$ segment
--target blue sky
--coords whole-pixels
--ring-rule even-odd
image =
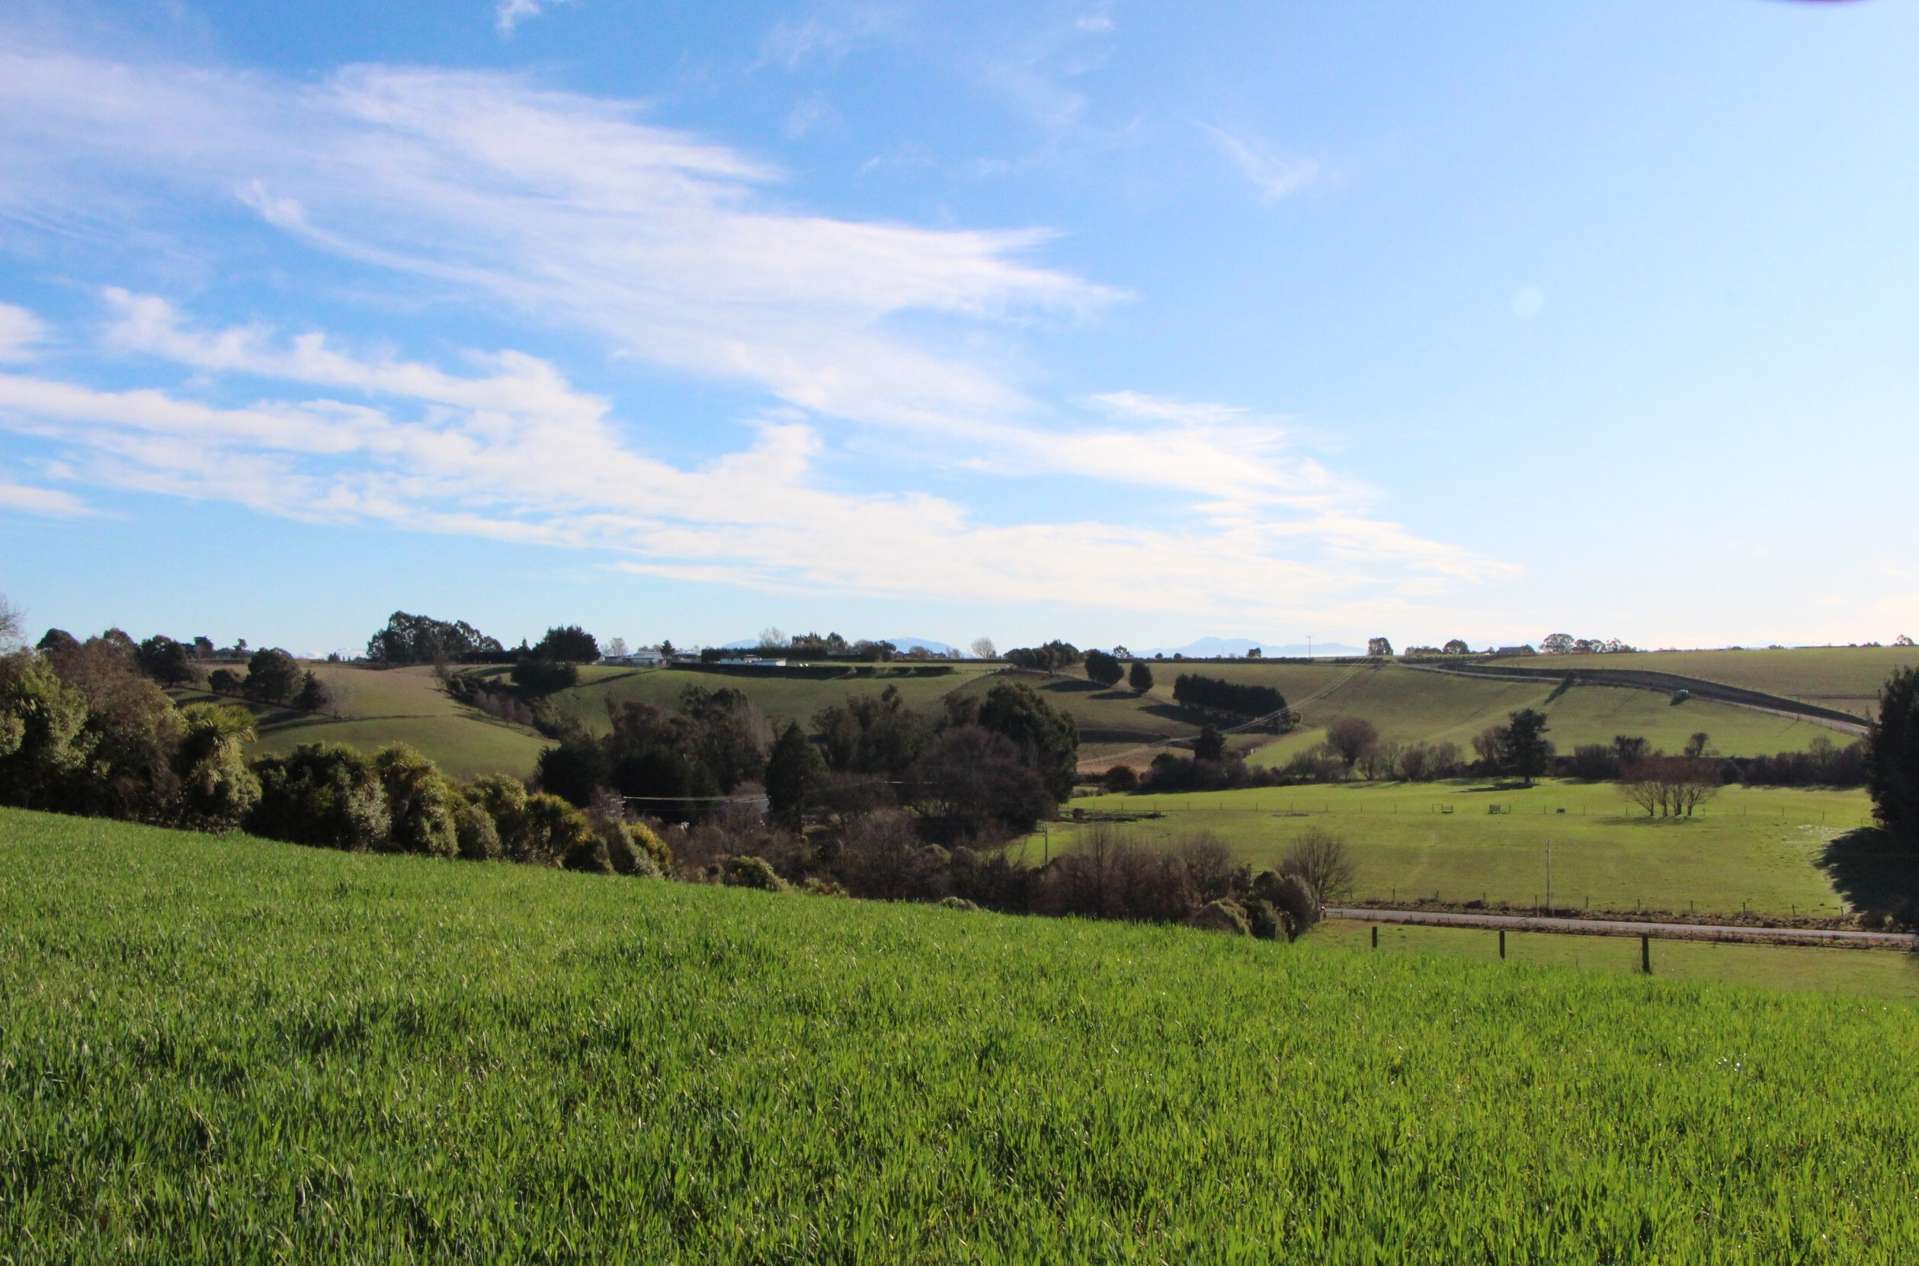
[[[469,620],[511,642],[563,620],[636,641],[727,641],[762,629],[1152,646],[1215,633],[1273,641],[1518,642],[1559,630],[1655,645],[1881,640],[1919,628],[1912,508],[1919,289],[1919,7],[1890,1],[1400,5],[640,4],[601,0],[275,6],[24,1],[0,16],[0,588],[32,625],[237,637],[311,651],[360,645],[395,607]]]

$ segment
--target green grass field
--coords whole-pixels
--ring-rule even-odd
[[[1774,650],[1732,650],[1649,652],[1612,655],[1571,655],[1547,658],[1533,657],[1502,661],[1522,666],[1655,671],[1694,677],[1806,701],[1868,717],[1876,705],[1879,688],[1895,669],[1919,663],[1919,651],[1912,648],[1811,647]]]
[[[1908,1005],[1345,947],[1332,937],[1290,946],[1176,929],[1017,918],[416,859],[343,854],[0,810],[0,1253],[11,1263],[95,1261],[1270,1262],[1901,1262],[1918,1240],[1919,1066],[1904,1058],[1918,1014]]]
[[[1424,672],[1399,665],[1383,665],[1354,672],[1300,708],[1300,730],[1260,749],[1254,763],[1274,765],[1323,740],[1325,726],[1340,717],[1355,716],[1372,721],[1385,739],[1401,742],[1453,742],[1470,758],[1472,737],[1521,708],[1539,709],[1549,717],[1549,738],[1565,754],[1584,743],[1608,744],[1615,735],[1641,735],[1657,748],[1680,752],[1693,732],[1708,732],[1714,750],[1729,755],[1754,755],[1803,750],[1820,737],[1844,746],[1854,737],[1817,723],[1706,700],[1690,700],[1678,706],[1656,691],[1582,685],[1559,693],[1556,681],[1514,682]]]
[[[1889,950],[1656,940],[1651,945],[1654,975],[1667,979],[1753,985],[1774,989],[1919,1002],[1919,955]],[[1484,962],[1498,962],[1498,933],[1491,930],[1369,923],[1334,920],[1314,931],[1315,940],[1361,949],[1370,948],[1372,927],[1378,927],[1378,954],[1443,955]],[[1623,975],[1639,973],[1641,947],[1637,938],[1507,931],[1507,961],[1514,964],[1548,965]]]
[[[1405,902],[1419,897],[1536,906],[1545,898],[1547,840],[1552,842],[1553,903],[1602,910],[1652,909],[1838,915],[1846,911],[1827,874],[1815,864],[1829,840],[1870,822],[1870,804],[1863,791],[1725,787],[1690,820],[1647,819],[1620,796],[1614,785],[1547,780],[1528,790],[1491,790],[1484,783],[1357,783],[1158,796],[1108,794],[1074,798],[1073,809],[1130,813],[1161,811],[1161,818],[1127,824],[1121,829],[1149,841],[1210,830],[1255,866],[1275,866],[1291,842],[1309,828],[1327,829],[1349,842],[1359,865],[1358,895],[1364,899]],[[1026,848],[1069,848],[1081,827],[1057,823]],[[1510,808],[1509,813],[1489,814],[1488,804]]]
[[[282,754],[304,743],[337,742],[370,751],[397,741],[414,745],[455,778],[497,772],[528,775],[547,741],[528,728],[508,724],[450,698],[429,667],[378,669],[315,662],[303,665],[321,678],[332,696],[335,715],[313,714],[261,704],[247,704],[255,714],[259,737],[254,749],[257,754]],[[175,691],[182,703],[200,700],[238,701],[201,692]]]

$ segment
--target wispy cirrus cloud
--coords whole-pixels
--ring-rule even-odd
[[[989,364],[955,355],[949,341],[906,330],[905,324],[1082,318],[1121,297],[1118,291],[1029,261],[1052,235],[1044,229],[947,229],[819,216],[785,208],[768,195],[781,181],[777,169],[729,148],[646,122],[637,105],[548,90],[520,77],[385,67],[352,67],[313,85],[165,65],[129,66],[58,53],[0,53],[0,151],[20,178],[0,187],[0,216],[114,211],[140,222],[161,211],[148,200],[126,207],[119,189],[148,186],[215,205],[250,207],[262,220],[311,247],[463,296],[482,293],[531,315],[598,335],[620,351],[675,370],[753,384],[806,409],[862,422],[951,427],[979,417],[1029,412],[1032,404]]]
[[[1318,184],[1324,179],[1325,172],[1317,159],[1276,154],[1263,142],[1256,138],[1231,132],[1210,123],[1199,123],[1198,127],[1254,188],[1263,204],[1275,204]]]

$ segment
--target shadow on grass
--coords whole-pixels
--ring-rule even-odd
[[[1855,910],[1889,913],[1909,924],[1919,917],[1919,847],[1876,828],[1859,828],[1836,837],[1824,847],[1816,863],[1826,874],[1837,891]]]

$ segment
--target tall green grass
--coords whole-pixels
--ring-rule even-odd
[[[378,858],[0,810],[0,1261],[1246,1262],[1896,1262],[1919,1243],[1919,1066],[1909,1057],[1919,1022],[1911,1007],[1244,940],[1208,933],[985,915],[404,858]]]

